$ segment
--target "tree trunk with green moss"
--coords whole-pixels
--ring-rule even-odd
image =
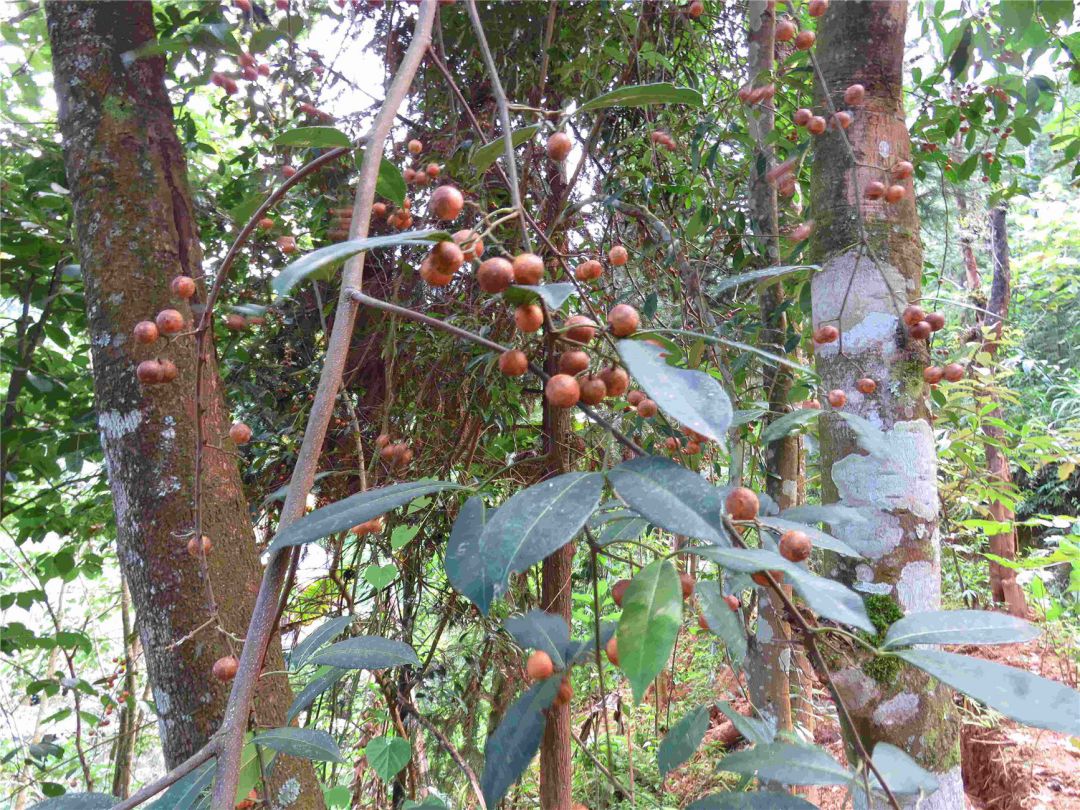
[[[927,363],[927,344],[909,338],[900,315],[906,304],[920,298],[922,251],[911,179],[902,181],[907,193],[898,204],[865,200],[861,190],[874,179],[891,185],[889,170],[897,161],[912,159],[903,106],[903,60],[907,6],[905,2],[834,2],[820,22],[814,55],[818,63],[817,102],[822,105],[826,92],[837,108],[844,109],[844,89],[857,82],[866,88],[865,101],[851,110],[854,120],[847,132],[857,168],[840,131],[831,130],[815,139],[811,199],[815,223],[811,256],[823,268],[812,279],[813,328],[834,324],[841,332],[840,341],[816,345],[816,364],[825,390],[842,389],[848,394],[844,412],[867,420],[877,442],[869,454],[849,425],[834,411],[825,411],[821,419],[822,486],[827,500],[837,501],[860,512],[864,520],[832,528],[865,557],[859,560],[833,559],[829,573],[838,575],[868,596],[871,615],[882,629],[899,614],[938,609],[941,595],[936,451],[921,370]],[[950,693],[917,671],[895,664],[891,658],[868,663],[854,655],[837,664],[836,682],[868,749],[884,740],[901,748],[938,776],[942,788],[919,806],[925,810],[964,807],[959,761],[958,721]],[[876,380],[876,390],[867,396],[856,391],[855,382],[864,376]]]

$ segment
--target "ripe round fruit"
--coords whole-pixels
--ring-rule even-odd
[[[591,375],[581,380],[579,384],[581,392],[581,402],[587,405],[595,405],[600,404],[607,395],[607,387],[603,379],[595,375]]]
[[[811,110],[807,108],[798,108],[793,115],[793,122],[798,126],[806,126],[814,115]]]
[[[541,650],[534,650],[527,659],[526,670],[530,680],[537,681],[545,679],[554,674],[554,666],[551,657],[545,652]]]
[[[657,404],[651,399],[645,398],[636,407],[637,414],[643,418],[650,418],[656,416],[658,409]]]
[[[679,446],[679,442],[677,438],[673,437],[668,437],[664,443],[665,448],[671,451],[677,450]]]
[[[377,449],[381,450],[386,447],[390,444],[390,436],[385,433],[380,433],[377,437],[375,441],[375,445]]]
[[[622,395],[629,389],[629,376],[627,372],[620,367],[608,367],[601,372],[599,376],[605,384],[608,397],[617,397]]]
[[[212,667],[212,673],[214,677],[223,682],[228,682],[232,680],[237,673],[239,666],[239,660],[234,656],[225,656],[215,661]]]
[[[680,572],[679,576],[683,602],[689,599],[693,593],[695,588],[695,579],[688,572]]]
[[[862,84],[856,83],[846,87],[844,94],[844,101],[847,106],[856,106],[862,103],[865,97],[865,88]]]
[[[876,381],[871,378],[865,377],[856,381],[856,389],[861,393],[865,395],[869,395],[875,392],[877,385]]]
[[[438,220],[449,221],[456,219],[460,214],[464,205],[464,199],[462,193],[455,187],[451,185],[443,185],[434,190],[429,201],[429,210]],[[426,173],[419,176],[428,177]]]
[[[212,550],[212,543],[210,539],[207,535],[202,535],[201,542],[195,537],[191,537],[187,544],[187,551],[190,556],[197,559],[201,556],[208,556]]]
[[[846,403],[846,393],[840,389],[833,389],[828,392],[827,399],[829,405],[835,408],[842,408]]]
[[[538,285],[543,277],[544,267],[543,260],[534,253],[522,253],[513,258],[512,267],[515,284],[532,285]]]
[[[637,330],[640,323],[638,312],[632,307],[626,304],[618,304],[609,311],[607,320],[613,334],[618,337],[626,337],[632,334]]]
[[[151,321],[140,321],[135,326],[133,330],[133,336],[136,343],[143,344],[150,344],[156,341],[159,335],[159,331],[156,324]]]
[[[419,155],[423,150],[423,143],[419,140],[413,139],[408,142],[407,147],[409,153],[413,155]]]
[[[958,363],[951,363],[942,368],[943,378],[950,382],[956,382],[960,380],[964,377],[965,371],[964,367]]]
[[[577,404],[581,396],[580,385],[575,378],[567,374],[556,374],[549,378],[545,386],[545,398],[551,405],[561,408],[569,408]]]
[[[762,587],[767,587],[769,583],[765,572],[758,572],[751,575],[752,581]],[[775,570],[767,572],[777,584],[781,583],[783,579],[783,572],[778,570]]]
[[[244,316],[236,313],[231,313],[226,316],[225,321],[226,328],[232,331],[240,331],[246,329],[247,325],[247,321]]]
[[[573,697],[573,690],[569,678],[564,678],[560,685],[559,691],[555,700],[555,705],[563,706],[569,704]]]
[[[810,237],[813,231],[813,221],[802,223],[793,229],[791,233],[791,239],[795,241],[803,241]]]
[[[584,371],[589,367],[590,359],[586,352],[579,350],[573,350],[562,353],[559,358],[558,363],[558,368],[559,372],[570,375],[575,375]]]
[[[252,434],[251,428],[242,422],[237,422],[232,424],[229,430],[229,435],[233,442],[239,445],[245,445],[251,440]]]
[[[816,35],[813,31],[805,30],[800,32],[795,38],[795,47],[799,50],[807,50],[814,46],[816,39]]]
[[[549,158],[554,161],[559,162],[563,161],[569,154],[572,148],[572,142],[569,136],[563,132],[556,132],[549,137],[546,144],[546,153]]]
[[[524,375],[528,368],[528,359],[524,352],[520,350],[514,349],[505,352],[499,356],[498,365],[499,369],[503,374],[516,377]]]
[[[684,449],[685,455],[696,455],[701,452],[701,444],[696,441],[690,441],[685,445]]]
[[[615,666],[619,666],[619,661],[617,640],[615,636],[612,636],[607,643],[605,649],[607,657],[611,664]]]
[[[439,271],[434,265],[429,254],[422,262],[420,268],[420,277],[428,284],[435,287],[443,287],[449,285],[453,280],[453,272],[445,273]]]
[[[829,5],[828,0],[812,0],[808,5],[808,12],[811,17],[820,17],[825,14]]]
[[[526,333],[530,333],[538,331],[542,326],[544,321],[543,310],[539,305],[533,304],[523,304],[516,307],[514,315],[515,322],[519,330]]]
[[[698,19],[704,12],[704,3],[700,0],[692,0],[692,1],[687,8],[687,15],[692,19]]]
[[[735,487],[728,495],[725,501],[725,508],[728,514],[735,520],[752,520],[757,516],[759,508],[759,499],[753,491],[745,487]]]
[[[851,114],[845,111],[838,111],[832,116],[831,121],[833,128],[845,129],[849,128],[853,120]]]
[[[888,203],[895,204],[901,201],[906,195],[906,190],[904,186],[899,184],[895,184],[888,187],[885,193],[885,198]]]
[[[182,314],[178,311],[174,309],[165,309],[158,313],[155,319],[156,326],[162,334],[175,334],[181,331],[184,327],[184,319]]]
[[[590,281],[599,278],[603,272],[603,267],[599,261],[591,259],[578,265],[575,269],[575,278],[580,281]]]
[[[636,408],[639,403],[647,398],[644,392],[640,390],[629,391],[626,398],[628,403],[632,406]]]
[[[162,379],[162,383],[169,383],[176,379],[179,373],[176,364],[171,360],[167,359],[163,359],[158,361],[161,367]]]
[[[431,178],[435,178],[439,176],[441,172],[441,166],[438,164],[433,162],[429,163],[425,170],[426,174]]]
[[[941,330],[945,325],[945,317],[942,313],[933,312],[927,314],[924,320],[931,325],[931,330],[935,332]]]
[[[924,381],[932,385],[939,383],[943,377],[943,369],[937,366],[930,366],[923,369],[923,377]]]
[[[779,547],[780,555],[792,562],[799,563],[804,561],[810,556],[812,549],[812,543],[808,535],[801,531],[795,530],[788,530],[781,536]]]
[[[626,579],[620,579],[612,586],[611,593],[613,600],[618,607],[622,607],[623,598],[626,591],[630,584],[630,580]]]
[[[274,226],[274,222],[271,218],[265,217],[259,220],[257,224],[258,228],[262,230],[271,230]]]
[[[827,128],[827,123],[825,118],[821,116],[812,116],[806,124],[807,130],[814,135],[819,135],[825,132]]]
[[[741,606],[741,602],[739,598],[733,594],[728,594],[723,597],[726,604],[733,611],[737,611]]]
[[[586,344],[590,342],[595,336],[596,326],[594,322],[586,316],[582,315],[574,315],[567,319],[564,324],[564,329],[563,336],[568,339],[579,343]]]
[[[510,262],[500,257],[493,257],[481,263],[476,272],[476,276],[479,287],[485,292],[494,294],[504,292],[513,282],[513,270]]]
[[[443,241],[437,243],[431,250],[426,258],[435,272],[445,275],[452,275],[464,264],[464,254],[458,245],[451,241]]]
[[[904,309],[901,316],[904,323],[910,327],[926,319],[926,313],[920,306],[911,304]]]
[[[836,326],[829,325],[825,325],[816,330],[814,334],[814,342],[821,344],[825,344],[835,342],[839,337],[839,331]]]
[[[774,36],[776,41],[783,42],[787,42],[791,40],[796,36],[797,28],[794,23],[789,20],[781,20],[776,23]]]
[[[927,321],[923,320],[910,327],[909,333],[912,338],[918,340],[924,340],[930,337],[932,330],[930,325]]]
[[[458,231],[453,234],[453,239],[463,251],[465,259],[470,260],[477,258],[483,254],[484,247],[479,235],[476,231],[468,229],[464,229]]]
[[[139,363],[136,369],[136,374],[139,381],[146,385],[158,384],[164,382],[164,371],[160,362],[156,360],[147,360]]]
[[[870,200],[876,200],[882,198],[886,192],[886,188],[883,182],[877,181],[871,181],[864,187],[864,196]]]
[[[170,289],[174,295],[185,300],[189,299],[195,294],[196,288],[194,280],[188,276],[176,276],[170,284]]]
[[[616,245],[611,248],[608,253],[608,259],[611,265],[616,266],[621,266],[626,264],[628,260],[628,253],[625,247],[621,245]]]
[[[913,164],[908,161],[900,161],[892,168],[892,177],[897,180],[903,180],[913,175]]]

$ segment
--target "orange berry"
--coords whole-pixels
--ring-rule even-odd
[[[950,382],[956,382],[960,380],[964,377],[965,371],[964,367],[958,363],[949,363],[942,370],[942,372],[944,379]]]
[[[775,27],[774,36],[775,40],[781,42],[787,42],[792,40],[796,36],[797,28],[795,24],[789,20],[784,19],[777,22]]]
[[[157,360],[147,360],[139,363],[136,369],[136,374],[137,378],[141,383],[149,385],[156,384],[164,382],[164,372],[161,363]]]
[[[561,706],[569,704],[573,697],[573,690],[569,678],[564,678],[560,685],[559,691],[555,700],[555,705]]]
[[[211,553],[213,545],[209,537],[202,534],[201,541],[194,537],[190,538],[187,544],[187,551],[190,556],[197,559],[201,556],[207,556]]]
[[[725,602],[732,611],[737,611],[741,606],[741,600],[733,594],[728,594],[723,597]]]
[[[816,40],[816,35],[813,31],[805,30],[800,32],[795,38],[795,47],[799,50],[808,50],[813,46]]]
[[[600,372],[599,376],[604,381],[607,391],[607,397],[617,397],[622,395],[629,389],[629,376],[627,372],[620,367],[609,367]]]
[[[839,331],[835,326],[829,325],[825,325],[816,330],[813,337],[815,342],[821,344],[825,344],[835,342],[839,337]]]
[[[223,682],[229,682],[234,678],[238,670],[239,664],[239,660],[234,656],[225,656],[215,661],[212,667],[212,673],[214,677]]]
[[[484,246],[477,231],[466,229],[457,231],[453,234],[453,238],[456,244],[462,249],[465,259],[470,260],[477,258],[483,254]]]
[[[876,200],[882,198],[886,192],[886,188],[883,182],[877,181],[871,181],[864,187],[864,198],[871,200]]]
[[[613,600],[618,607],[622,607],[623,598],[626,591],[630,584],[630,580],[626,579],[620,579],[612,586],[611,593]]]
[[[846,403],[846,393],[840,389],[833,389],[828,392],[827,396],[827,400],[830,406],[834,408],[842,408]]]
[[[157,325],[151,321],[140,321],[135,326],[133,330],[133,336],[136,343],[142,344],[146,345],[155,342],[160,334]]]
[[[923,320],[910,327],[909,334],[914,340],[924,340],[930,337],[932,330],[931,326],[927,321]]]
[[[527,659],[526,668],[527,674],[531,680],[536,681],[542,680],[551,676],[554,672],[554,665],[550,656],[545,652],[541,650],[534,650]]]
[[[639,403],[647,398],[644,392],[640,390],[629,391],[626,397],[628,403],[632,406],[636,407]]]
[[[423,143],[419,140],[413,139],[408,142],[407,147],[408,152],[413,155],[419,155],[423,150]]]
[[[553,161],[560,162],[566,159],[572,148],[572,142],[569,136],[564,132],[556,132],[549,137],[546,144],[546,154]]]
[[[919,322],[925,320],[927,316],[923,309],[917,305],[911,304],[904,309],[901,317],[904,323],[908,326],[913,326]]]
[[[728,514],[735,520],[752,520],[757,516],[759,509],[759,499],[753,491],[745,487],[736,487],[730,492],[725,500],[725,508]]]
[[[515,377],[524,375],[528,368],[528,359],[524,352],[516,349],[512,349],[501,354],[498,361],[498,366],[501,372],[506,375]]]
[[[793,115],[793,122],[798,126],[807,126],[809,122],[813,117],[813,114],[811,110],[807,108],[798,108]]]
[[[896,180],[903,180],[911,176],[912,176],[914,168],[912,163],[908,161],[899,161],[892,169],[892,177]]]
[[[780,537],[779,549],[781,556],[792,562],[799,563],[804,561],[810,556],[812,549],[812,543],[808,535],[801,531],[795,530],[788,530]]]
[[[530,285],[538,285],[543,277],[544,267],[543,260],[534,253],[523,253],[518,255],[513,259],[512,268],[515,284]]]
[[[456,219],[460,214],[464,205],[464,199],[462,193],[455,187],[451,185],[442,185],[433,191],[428,204],[428,209],[435,218],[444,221],[450,221]],[[429,175],[425,173],[418,175],[418,180],[421,176],[425,178],[425,182]]]
[[[943,369],[937,366],[930,366],[923,369],[923,377],[924,381],[932,385],[939,383],[943,377]]]
[[[526,333],[536,332],[542,327],[544,320],[543,310],[539,305],[533,304],[523,304],[516,307],[514,315],[515,322],[519,330]]]
[[[856,389],[861,393],[865,395],[873,394],[876,389],[877,385],[876,381],[871,378],[865,377],[859,379],[856,383]]]
[[[621,266],[626,264],[628,260],[628,253],[625,247],[621,245],[615,245],[608,251],[608,259],[611,265],[616,266]]]
[[[808,7],[808,12],[810,16],[815,18],[823,16],[826,12],[829,4],[828,0],[810,0]]]
[[[245,317],[236,313],[231,313],[225,316],[225,324],[226,328],[232,331],[240,331],[246,329],[248,324]]]
[[[613,666],[619,666],[619,661],[617,640],[615,636],[612,636],[607,643],[605,649],[607,658]]]
[[[243,422],[235,422],[230,426],[229,435],[233,442],[238,445],[245,445],[252,439],[252,429]]]
[[[485,292],[494,294],[503,292],[513,283],[513,270],[510,262],[500,257],[493,257],[481,263],[476,272],[476,276],[479,287]]]
[[[862,103],[865,97],[865,88],[862,84],[856,83],[846,87],[844,94],[844,101],[847,106],[856,106]]]
[[[607,394],[607,387],[604,381],[599,376],[591,375],[580,380],[580,401],[586,405],[596,405],[603,401]]]
[[[594,338],[596,329],[595,323],[589,318],[583,315],[573,315],[564,321],[564,328],[566,330],[562,333],[565,338],[578,343],[587,344]]]
[[[936,332],[944,328],[946,321],[945,316],[940,313],[933,312],[927,314],[924,320],[930,325],[932,331]]]
[[[889,185],[885,193],[885,198],[888,203],[895,204],[902,200],[906,195],[906,190],[904,186],[899,184]]]
[[[658,409],[657,404],[651,399],[645,398],[636,406],[637,414],[643,418],[650,418],[656,416]]]
[[[545,386],[545,397],[548,402],[555,407],[564,408],[572,407],[577,404],[581,396],[580,385],[574,377],[566,374],[556,374],[549,378]]]
[[[632,307],[626,304],[618,304],[609,311],[607,320],[613,334],[618,337],[626,337],[632,334],[637,330],[640,323],[638,312]]]
[[[827,123],[825,118],[821,116],[812,116],[806,124],[807,130],[814,135],[819,135],[825,132],[827,128]]]
[[[156,326],[162,334],[174,334],[183,330],[185,324],[183,315],[178,311],[174,309],[165,309],[158,313],[155,319]]]
[[[603,267],[599,261],[591,259],[578,265],[575,269],[575,278],[580,281],[590,281],[599,278],[603,272]]]
[[[758,572],[751,575],[752,581],[762,587],[767,587],[769,583],[765,572]],[[767,572],[778,585],[783,581],[783,572],[778,570],[775,570]]]
[[[178,297],[186,300],[191,298],[196,293],[196,286],[194,280],[189,276],[177,276],[171,281],[170,286],[171,292]]]
[[[590,361],[588,354],[580,350],[573,350],[562,353],[559,358],[558,363],[558,368],[559,372],[570,375],[575,375],[584,371],[588,368]]]
[[[685,601],[689,599],[693,593],[696,583],[694,578],[688,572],[680,572],[679,576],[682,595],[682,599]]]

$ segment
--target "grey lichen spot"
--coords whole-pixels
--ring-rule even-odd
[[[133,410],[125,414],[114,410],[102,412],[99,416],[99,426],[105,440],[114,440],[119,439],[136,430],[141,422],[143,414],[138,410]]]
[[[940,568],[932,562],[924,560],[916,560],[904,566],[897,584],[897,595],[901,606],[906,613],[935,610],[940,607]]]
[[[903,692],[880,704],[874,712],[873,717],[875,723],[886,728],[905,724],[915,718],[919,714],[920,699],[918,695],[907,692]]]
[[[278,791],[277,800],[278,807],[287,807],[295,803],[299,797],[301,792],[301,787],[299,782],[295,777],[291,777],[282,784]]]
[[[854,667],[849,667],[835,673],[832,680],[846,703],[856,710],[860,709],[878,697],[879,691],[877,683],[858,668]]]

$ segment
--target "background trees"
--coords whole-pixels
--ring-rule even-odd
[[[814,440],[836,420],[796,406],[838,386],[807,371],[812,329],[809,270],[776,275],[760,305],[749,270],[776,265],[748,237],[746,198],[751,170],[761,173],[747,117],[760,115],[762,100],[739,99],[744,74],[745,10],[735,7],[612,6],[521,3],[478,8],[500,81],[511,103],[546,110],[573,109],[616,88],[666,82],[701,94],[665,93],[647,104],[599,106],[572,115],[562,127],[580,149],[561,167],[543,153],[553,118],[514,106],[511,128],[526,131],[515,155],[531,245],[546,261],[546,283],[565,282],[584,259],[601,259],[604,275],[564,312],[630,302],[675,362],[719,380],[736,409],[724,447],[682,433],[677,421],[625,412],[622,398],[601,405],[601,413],[647,451],[676,457],[719,487],[732,480],[768,492],[768,448],[807,432],[806,502],[817,504],[830,479]],[[950,185],[963,184],[971,199],[965,227],[982,267],[990,266],[980,231],[986,206],[1011,193],[1018,221],[1016,329],[1007,328],[995,359],[971,353],[970,378],[930,390],[946,503],[945,599],[950,608],[985,598],[984,540],[1001,529],[991,504],[1014,503],[1058,542],[1024,552],[1026,565],[1068,557],[1068,500],[1076,438],[1068,433],[1068,343],[1037,338],[1069,329],[1069,232],[1041,233],[1024,211],[1063,200],[1075,157],[1063,41],[1072,35],[1056,4],[1037,4],[1029,20],[997,6],[984,15],[915,10],[910,29],[935,46],[911,74],[915,180],[903,212],[923,211],[925,296],[950,315],[945,332],[935,333],[935,360],[953,359],[974,320],[964,289]],[[64,578],[76,589],[101,570],[93,600],[120,600],[110,544],[114,534],[90,409],[83,279],[67,267],[76,252],[65,227],[70,193],[49,128],[41,14],[27,14],[3,29],[19,50],[5,83],[13,98],[4,183],[26,194],[5,194],[5,251],[16,257],[3,289],[18,305],[4,348],[12,395],[5,401],[5,513],[12,592],[5,635],[20,700],[46,697],[59,713],[41,729],[61,736],[34,750],[20,740],[10,777],[49,792],[68,780],[108,784],[111,703],[122,701],[149,721],[159,708],[98,663],[132,647],[105,640],[108,624],[84,623],[83,611],[39,612],[60,605],[55,587]],[[485,742],[523,693],[523,654],[502,622],[545,602],[533,570],[512,576],[489,617],[481,617],[445,573],[447,539],[465,499],[428,493],[370,533],[335,532],[303,548],[282,620],[304,728],[329,732],[354,767],[319,765],[330,801],[420,798],[431,787],[458,804],[473,793],[463,763],[479,778],[489,766]],[[193,209],[213,272],[238,231],[284,172],[367,132],[385,84],[362,77],[395,73],[413,36],[416,15],[408,6],[159,7],[155,18],[179,135],[193,174]],[[314,506],[426,476],[475,487],[491,508],[555,472],[611,470],[627,450],[602,427],[576,416],[561,430],[543,413],[537,377],[502,377],[493,351],[366,305],[360,306],[320,461]],[[333,159],[287,193],[237,256],[215,321],[229,407],[256,432],[241,465],[261,551],[277,529],[282,492],[297,459],[340,289],[333,266],[291,288],[282,302],[271,285],[292,256],[287,236],[305,253],[338,240],[349,227],[355,169]],[[446,7],[394,131],[376,198],[396,214],[410,196],[412,229],[432,225],[424,204],[432,184],[450,180],[466,192],[466,214],[451,227],[485,227],[480,217],[510,206],[495,89],[465,9]],[[571,752],[573,797],[597,806],[626,800],[669,801],[653,749],[681,717],[700,728],[700,705],[735,694],[721,662],[740,651],[737,633],[716,644],[687,611],[672,665],[637,707],[621,672],[605,664],[573,668],[574,699],[563,710],[583,745],[547,726],[551,755]],[[663,529],[668,514],[612,514],[606,506],[565,557],[557,595],[569,600],[572,637],[586,640],[619,615],[610,586],[653,564],[658,552],[702,539]],[[808,52],[780,43],[773,80],[777,127],[766,139],[778,162],[795,157],[793,197],[781,197],[779,263],[817,262],[832,228],[822,228],[810,166],[843,167],[834,135],[812,138],[789,123],[796,109],[816,106]],[[506,344],[516,342],[512,306],[477,290],[469,272],[436,289],[415,273],[429,246],[401,246],[365,254],[362,291]],[[383,636],[415,648],[420,664],[369,676],[305,658],[295,643],[337,615],[360,617],[326,625],[325,635]],[[746,578],[694,557],[679,563],[696,572],[707,626],[711,594],[742,596],[741,618],[755,626],[759,593]],[[1002,433],[1025,490],[986,479],[980,444],[993,392],[1005,406]],[[522,251],[522,222],[509,218],[485,237],[485,257]],[[1068,616],[1072,597],[1049,577],[1032,603],[1052,617]],[[832,9],[819,24],[819,61],[858,50],[826,45],[829,24],[855,25]],[[779,354],[792,364],[792,391],[778,400],[771,383]],[[689,800],[736,783],[704,777],[676,794]],[[84,682],[73,694],[54,673],[68,654]],[[781,19],[811,31],[809,7],[781,8]],[[535,773],[527,771],[510,802],[537,794]],[[597,371],[619,357],[605,340],[596,340]],[[399,234],[404,214],[395,223],[375,216],[372,234]],[[641,545],[591,547],[619,531]],[[818,227],[810,243],[792,231],[811,216]],[[384,432],[401,451],[384,461],[378,439]],[[605,259],[616,243],[630,253],[626,266]],[[1032,186],[1028,165],[1049,176],[1042,192]],[[537,344],[528,348],[533,360],[558,354]]]

